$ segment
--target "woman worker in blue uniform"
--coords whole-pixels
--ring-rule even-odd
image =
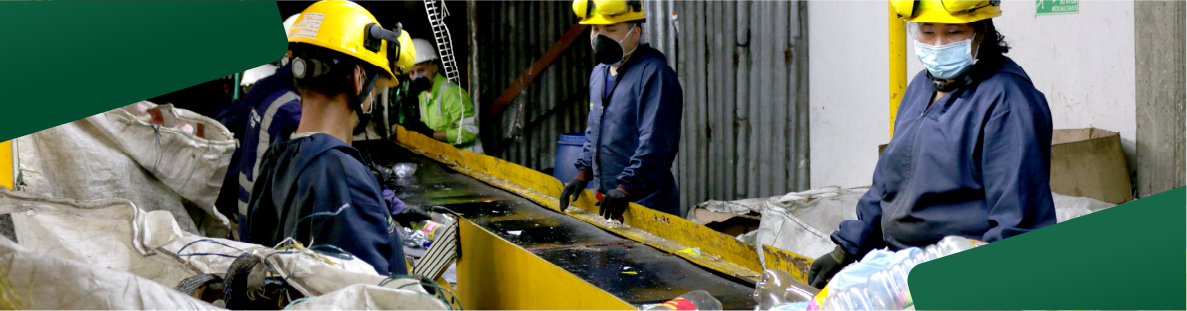
[[[817,259],[810,268],[808,279],[811,286],[822,288],[834,274],[875,248],[899,249],[935,243],[946,236],[953,235],[986,242],[993,242],[1053,224],[1056,220],[1049,182],[1052,123],[1047,102],[1021,67],[1003,54],[1009,49],[991,19],[1001,15],[998,1],[921,0],[917,1],[891,1],[898,14],[906,18],[915,37],[914,49],[926,69],[916,75],[906,89],[897,113],[894,136],[880,157],[873,175],[873,185],[857,205],[858,220],[844,220],[830,238],[838,245],[833,251]]]

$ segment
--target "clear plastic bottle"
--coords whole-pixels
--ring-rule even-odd
[[[878,310],[887,310],[898,309],[895,305],[895,299],[902,285],[896,283],[896,280],[890,274],[894,271],[890,268],[873,273],[868,280],[866,286],[866,292],[869,297],[871,308]]]
[[[662,304],[653,307],[647,310],[661,310],[665,311],[678,310],[723,310],[721,302],[710,295],[707,291],[701,290],[694,290]]]
[[[941,254],[945,256],[961,252],[973,248],[972,243],[966,238],[958,236],[947,236],[935,245],[940,249]]]
[[[410,228],[401,228],[401,241],[404,246],[415,248],[420,247],[420,243],[414,239],[415,231]]]
[[[819,310],[826,311],[839,310],[843,310],[839,302],[841,300],[842,292],[834,292],[829,295],[821,305]]]
[[[433,241],[437,235],[436,233],[443,228],[442,224],[434,221],[428,220],[424,220],[412,224],[413,229],[422,232],[428,241]]]
[[[857,285],[855,286],[851,286],[844,291],[843,299],[842,302],[845,310],[872,310],[865,286],[861,285]]]
[[[873,273],[867,280],[865,284],[851,286],[843,290],[835,292],[828,297],[822,305],[820,310],[900,310],[904,308],[913,306],[908,281],[909,273],[916,265],[973,248],[972,243],[967,239],[957,236],[948,236],[939,242],[922,248],[909,248],[904,250],[906,258],[882,270]]]

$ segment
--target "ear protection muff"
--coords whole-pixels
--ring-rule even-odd
[[[403,73],[403,67],[397,66],[401,47],[399,43],[399,37],[402,30],[402,23],[397,23],[395,28],[391,30],[384,29],[376,23],[371,23],[367,25],[367,37],[364,46],[369,50],[373,52],[379,52],[381,43],[386,41],[387,45],[387,58],[389,62],[389,69],[394,73],[398,75]]]
[[[891,4],[895,10],[898,17],[903,18],[910,18],[914,16],[917,5],[917,0],[890,0]]]
[[[317,59],[308,59],[300,57],[295,57],[292,61],[292,70],[295,78],[299,79],[314,78],[328,74],[332,66],[330,64]]]
[[[580,10],[580,5],[576,5],[576,11],[579,16],[584,15],[584,18],[590,18],[595,12],[600,15],[605,16],[614,16],[624,14],[631,12],[638,12],[643,10],[642,3],[640,0],[631,0],[623,2],[615,1],[604,1],[600,6],[593,0],[585,0],[584,10]]]
[[[953,13],[963,12],[970,13],[986,7],[995,7],[1000,5],[1000,0],[940,0],[938,4],[946,11]],[[891,0],[890,2],[899,17],[904,18],[910,18],[914,17],[919,6],[918,4],[919,0]]]
[[[642,11],[642,2],[639,0],[629,0],[631,1],[627,1],[627,6],[632,9],[630,10],[633,11]]]

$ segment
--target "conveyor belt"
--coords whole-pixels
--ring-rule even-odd
[[[357,143],[365,154],[370,148],[375,161],[389,168],[397,163],[416,163],[418,167],[414,177],[389,185],[406,204],[422,206],[441,206],[456,212],[462,217],[556,265],[601,289],[635,305],[663,302],[693,290],[705,290],[722,302],[726,310],[752,310],[756,304],[752,297],[753,285],[695,265],[681,258],[640,243],[621,237],[578,219],[547,209],[528,200],[450,169],[443,164],[387,142],[376,141],[371,148],[371,142]]]

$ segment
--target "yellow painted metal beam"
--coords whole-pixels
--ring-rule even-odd
[[[438,285],[449,290],[454,294],[460,295],[457,289],[452,286],[448,281],[441,277],[434,280]],[[462,309],[460,303],[460,297],[453,297],[456,299],[451,302],[452,307],[455,309]],[[408,271],[412,271],[410,267]]]
[[[565,213],[604,229],[686,259],[701,266],[729,275],[756,282],[760,279],[762,266],[757,257],[757,252],[752,246],[738,241],[733,237],[678,217],[657,212],[632,203],[624,217],[625,226],[605,223],[596,212],[593,193],[587,190]],[[555,210],[559,210],[558,198],[563,188],[563,184],[551,176],[496,158],[457,149],[450,145],[398,127],[396,133],[396,143],[414,152],[425,155],[449,166],[455,170],[494,186],[516,194],[537,204]],[[684,249],[698,247],[701,255],[679,252]]]
[[[636,310],[634,306],[522,248],[497,236],[468,220],[459,219],[459,231],[461,248],[457,264],[459,299],[463,308],[470,310]]]
[[[905,19],[899,17],[889,0],[887,3],[888,7],[889,63],[889,95],[890,133],[892,138],[894,133],[894,129],[897,111],[907,83],[906,64],[906,24]]]
[[[14,189],[14,177],[13,179],[15,169],[14,164],[14,149],[11,141],[6,141],[4,142],[0,142],[0,185],[11,190]]]
[[[792,277],[801,282],[808,284],[807,276],[810,266],[814,260],[800,255],[767,245],[763,245],[765,268],[770,269],[782,270],[789,273]]]

